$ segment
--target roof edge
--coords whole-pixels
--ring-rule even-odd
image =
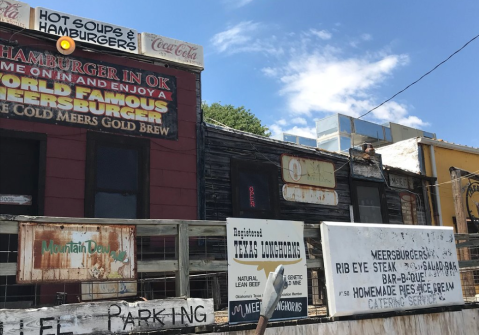
[[[479,154],[479,149],[451,143],[445,142],[440,141],[422,137],[419,137],[417,140],[418,143],[427,145],[431,145],[443,148],[452,150],[456,150],[474,154]]]

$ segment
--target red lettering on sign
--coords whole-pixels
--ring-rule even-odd
[[[255,187],[251,186],[249,188],[249,193],[250,207],[254,208],[255,206],[255,197],[254,188]]]

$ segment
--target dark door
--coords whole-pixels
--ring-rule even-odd
[[[0,129],[0,214],[21,215],[43,215],[43,201],[44,193],[46,136],[42,134],[34,134]],[[0,308],[16,308],[27,307],[35,304],[35,285],[16,285],[15,275],[10,276],[0,276]],[[18,234],[0,234],[0,263],[17,263],[18,247]]]

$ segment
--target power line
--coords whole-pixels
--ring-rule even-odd
[[[479,35],[477,35],[471,39],[460,48],[457,50],[444,60],[438,64],[432,69],[423,75],[418,79],[412,83],[407,86],[403,89],[395,94],[390,98],[386,100],[377,106],[360,116],[357,118],[359,119],[365,116],[380,107],[408,89],[410,87],[417,83],[425,77],[434,71],[440,66],[446,62],[451,58],[458,53],[473,41],[479,37]]]

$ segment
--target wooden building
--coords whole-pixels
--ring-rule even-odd
[[[304,221],[306,223],[319,223],[323,221],[364,222],[402,224],[431,224],[431,214],[425,198],[425,181],[430,178],[399,169],[383,167],[380,154],[368,154],[362,151],[351,149],[349,156],[310,147],[275,140],[213,125],[205,124],[203,128],[204,136],[204,153],[199,154],[204,160],[204,171],[199,171],[204,177],[203,191],[204,199],[200,202],[201,218],[211,220],[224,220],[228,217],[246,217]],[[286,157],[295,157],[301,161],[298,166],[302,171],[293,171],[296,164]],[[303,174],[302,178],[295,180],[290,177],[291,173]],[[332,178],[329,182],[321,179],[321,175],[329,174]],[[253,190],[254,202],[250,202]]]
[[[318,223],[322,221],[350,221],[350,212],[349,207],[351,203],[349,183],[349,160],[346,156],[309,147],[292,144],[221,127],[204,124],[204,171],[199,173],[204,173],[204,208],[202,218],[210,220],[224,220],[228,217],[245,217],[303,221],[307,223]],[[325,181],[328,187],[314,186],[315,181],[308,184],[298,184],[300,197],[294,201],[285,199],[288,186],[294,184],[285,182],[284,175],[291,173],[297,173],[301,183],[308,178],[320,179],[323,172],[331,182]],[[282,158],[286,156],[297,157],[307,160],[304,164],[296,164],[297,172],[293,171],[296,162],[282,167]],[[317,197],[309,196],[318,190]],[[303,167],[309,163],[309,171]],[[317,203],[306,202],[315,200]]]

